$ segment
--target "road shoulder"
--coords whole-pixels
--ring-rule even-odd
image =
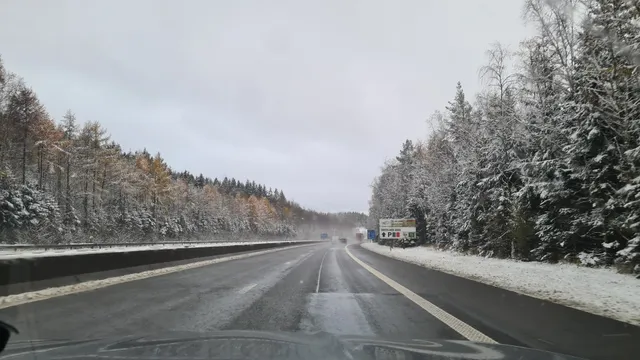
[[[497,341],[501,343],[524,346],[595,359],[631,359],[631,354],[640,354],[640,328],[631,325],[492,286],[391,258],[365,249],[359,246],[350,246],[351,252],[360,260]]]

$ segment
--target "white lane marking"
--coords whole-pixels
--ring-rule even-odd
[[[549,345],[556,345],[553,342],[539,338],[536,339],[538,340],[545,343]]]
[[[256,286],[257,284],[254,283],[244,287],[238,291],[239,294],[243,294],[247,292]]]
[[[391,279],[354,256],[349,250],[350,245],[345,247],[347,254],[356,262],[381,280],[386,283],[442,322],[467,339],[471,341],[486,343],[492,343],[497,344],[497,342],[484,334],[425,299],[421,297],[402,285]]]
[[[51,298],[89,291],[122,283],[163,275],[229,261],[241,259],[269,253],[308,246],[312,246],[316,244],[307,244],[273,249],[224,257],[181,265],[151,270],[115,277],[98,280],[89,281],[70,285],[45,289],[0,297],[0,309],[6,308]]]
[[[327,254],[331,248],[329,248],[324,254],[322,258],[318,274],[316,290],[315,292],[317,293],[319,292],[320,280],[322,271],[323,263]]]

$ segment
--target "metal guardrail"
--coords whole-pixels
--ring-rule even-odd
[[[198,245],[218,243],[249,243],[265,241],[274,242],[304,242],[310,240],[262,240],[250,241],[228,240],[221,240],[219,241],[191,241],[169,242],[152,242],[130,243],[83,243],[61,244],[40,245],[26,244],[0,244],[0,249],[5,251],[10,250],[18,251],[21,250],[45,250],[68,249],[95,249],[117,247],[128,247],[151,246],[157,246],[194,245]]]

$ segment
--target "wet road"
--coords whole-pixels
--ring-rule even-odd
[[[77,339],[154,333],[166,331],[204,331],[233,329],[312,332],[323,330],[331,333],[429,339],[466,339],[457,332],[352,259],[342,245],[320,244],[289,249],[115,285],[80,293],[0,309],[0,318],[5,319],[21,330],[20,339]],[[614,358],[630,359],[639,346],[640,332],[638,328],[616,322],[395,260],[370,252],[357,246],[350,246],[349,251],[357,258],[499,342],[556,351],[596,359]]]
[[[346,253],[343,245],[324,244],[284,250],[257,256],[111,286],[91,291],[44,300],[0,310],[0,316],[17,326],[21,331],[20,337],[28,339],[70,338],[74,339],[115,336],[164,331],[206,331],[224,329],[238,329],[288,331],[315,331],[322,330],[337,334],[382,335],[389,334],[412,336],[418,333],[425,337],[462,339],[462,337],[355,263]]]

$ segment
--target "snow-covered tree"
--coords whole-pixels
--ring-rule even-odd
[[[0,241],[47,243],[70,241],[107,241],[124,242],[158,240],[165,238],[190,238],[195,239],[261,237],[285,238],[297,236],[301,227],[309,228],[309,219],[325,228],[354,226],[361,219],[348,214],[326,214],[305,209],[287,198],[282,190],[273,190],[252,180],[243,182],[227,177],[221,182],[202,175],[194,176],[188,171],[174,172],[158,152],[154,157],[147,151],[123,152],[119,145],[110,139],[105,128],[96,122],[82,122],[69,110],[57,125],[49,116],[33,90],[26,86],[24,81],[4,68],[0,58]],[[308,236],[319,236],[319,231]]]
[[[574,261],[589,265],[617,265],[620,270],[640,272],[640,17],[640,8],[636,0],[524,0],[526,19],[537,28],[537,35],[523,41],[515,55],[502,45],[493,45],[488,52],[488,63],[479,70],[485,86],[471,105],[459,83],[444,113],[436,112],[431,118],[432,130],[425,141],[413,146],[410,175],[403,175],[401,159],[407,158],[407,145],[396,160],[387,163],[373,184],[370,205],[370,220],[396,215],[406,216],[417,209],[425,214],[427,241],[438,246],[492,256],[544,261]]]

